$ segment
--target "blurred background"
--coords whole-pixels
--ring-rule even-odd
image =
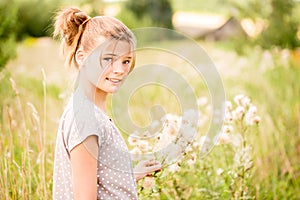
[[[72,89],[76,71],[64,67],[63,60],[59,55],[59,41],[52,39],[54,14],[62,7],[71,5],[80,7],[91,16],[100,15],[110,15],[119,19],[132,29],[151,26],[168,28],[181,32],[199,43],[213,60],[224,82],[226,96],[229,100],[242,93],[250,97],[257,108],[262,121],[254,134],[246,135],[247,141],[253,146],[251,159],[253,165],[248,176],[241,179],[235,177],[230,173],[232,159],[224,158],[235,153],[228,146],[216,147],[215,153],[203,160],[199,160],[196,165],[181,167],[181,171],[171,175],[176,181],[157,182],[157,187],[147,192],[140,187],[139,194],[141,199],[300,199],[300,52],[300,0],[294,0],[157,0],[68,0],[0,0],[0,118],[1,122],[0,149],[0,199],[51,199],[53,157],[57,124],[64,105]],[[192,181],[188,174],[192,169],[198,178]],[[226,151],[232,152],[225,155]]]

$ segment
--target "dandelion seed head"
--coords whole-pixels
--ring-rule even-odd
[[[254,124],[258,124],[261,120],[261,117],[257,116],[256,115],[253,119]]]
[[[198,121],[199,117],[199,115],[197,111],[192,109],[190,109],[185,111],[184,111],[182,119],[182,123],[192,124],[190,125],[194,126],[197,126]]]
[[[186,154],[187,153],[193,151],[193,149],[191,145],[188,145],[185,149]]]
[[[138,144],[138,140],[132,133],[128,138],[127,140],[129,144],[129,145],[134,146],[136,146]]]
[[[223,125],[222,130],[223,133],[227,133],[228,134],[233,133],[234,128],[233,127],[232,125]]]
[[[222,168],[218,168],[216,171],[217,175],[219,175],[223,174],[224,170]]]
[[[197,132],[197,130],[193,127],[188,124],[182,124],[180,128],[180,136],[187,142],[192,142],[193,139]]]
[[[192,158],[188,159],[187,163],[189,166],[193,166],[196,162],[197,160],[197,156],[194,152],[193,154],[192,152],[191,157]]]
[[[162,130],[163,134],[176,135],[177,135],[178,132],[181,124],[181,117],[180,117],[176,115],[171,114],[167,114],[163,119],[164,123],[163,132]]]
[[[239,133],[234,133],[236,134],[232,134],[231,137],[231,144],[235,147],[240,147],[242,144],[242,139],[243,141],[241,134]]]
[[[149,146],[149,142],[145,140],[139,140],[137,143],[138,148],[143,152],[145,153],[146,152],[150,151],[152,148],[150,144]]]
[[[155,181],[154,177],[145,177],[143,181],[143,185],[142,183],[143,188],[147,190],[151,190],[155,188]]]
[[[142,151],[137,147],[136,147],[131,150],[130,151],[131,156],[133,161],[137,161],[141,159]]]
[[[230,135],[226,133],[221,132],[219,135],[217,145],[227,144],[230,143],[231,139]]]
[[[180,169],[180,165],[179,167],[178,163],[173,163],[175,164],[170,164],[172,165],[168,166],[167,170],[172,173],[175,173],[179,171]]]
[[[237,107],[232,113],[233,119],[237,120],[242,118],[244,116],[245,112],[245,108],[242,106],[237,106]]]
[[[232,104],[231,101],[225,101],[225,110],[227,111],[231,111],[233,107],[232,108]]]

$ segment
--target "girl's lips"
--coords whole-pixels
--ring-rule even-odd
[[[121,79],[112,78],[108,78],[107,76],[106,80],[108,80],[114,83],[118,83],[122,81]]]

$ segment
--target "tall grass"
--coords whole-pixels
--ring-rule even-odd
[[[40,86],[33,84],[29,86],[35,89],[20,87],[15,80],[11,77],[10,73],[5,70],[1,72],[1,95],[2,99],[1,106],[1,138],[0,145],[1,149],[0,172],[0,181],[1,185],[0,196],[1,199],[51,199],[53,155],[53,136],[49,138],[46,125],[51,123],[47,115],[47,100],[52,99],[47,96],[47,88],[45,74],[40,82],[42,93],[34,96],[33,103],[30,101],[32,92]],[[36,108],[35,104],[39,105]],[[51,138],[51,140],[46,139]]]

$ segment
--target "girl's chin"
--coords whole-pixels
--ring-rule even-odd
[[[109,88],[98,88],[101,90],[107,93],[116,93],[119,89],[119,87],[111,87]]]

